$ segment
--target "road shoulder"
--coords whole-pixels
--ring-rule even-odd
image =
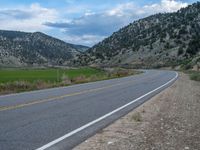
[[[74,150],[90,150],[94,149],[105,150],[115,150],[128,149],[132,150],[143,149],[158,149],[162,150],[167,149],[200,149],[200,108],[200,82],[191,81],[187,75],[180,73],[179,79],[170,87],[165,90],[161,93],[157,95],[147,102],[112,124],[95,135],[74,148]]]

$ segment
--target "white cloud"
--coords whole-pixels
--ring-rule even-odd
[[[106,11],[107,14],[111,16],[118,16],[120,17],[126,15],[130,15],[130,12],[134,12],[132,11],[137,10],[136,4],[135,6],[133,2],[129,2],[127,3],[121,4],[116,6],[116,7]]]
[[[48,27],[43,25],[43,22],[52,21],[56,21],[56,20],[58,17],[58,13],[56,10],[52,9],[45,8],[40,6],[38,3],[34,3],[27,7],[24,7],[26,6],[16,8],[2,9],[0,7],[0,16],[1,22],[0,27],[1,29],[10,30],[15,30],[32,31],[42,31],[47,29]]]
[[[90,35],[80,35],[82,36],[78,35],[79,36],[75,35],[66,35],[62,38],[61,36],[62,40],[69,42],[69,43],[78,44],[89,46],[94,45],[92,44],[97,43],[105,38],[106,36]]]
[[[107,14],[113,16],[138,16],[143,17],[140,15],[149,15],[157,13],[168,12],[174,12],[180,9],[188,6],[188,4],[180,1],[172,0],[161,0],[161,2],[160,3],[156,3],[149,5],[147,5],[140,7],[136,5],[134,4],[136,3],[130,2],[118,5],[116,7],[109,10],[107,10]]]
[[[51,32],[57,36],[56,31],[57,31],[59,35],[62,35],[62,39],[68,42],[88,45],[92,45],[100,41],[104,38],[120,28],[127,25],[135,20],[157,13],[164,12],[173,12],[183,7],[185,7],[189,4],[179,1],[175,0],[161,0],[160,2],[148,5],[143,6],[139,6],[132,2],[122,3],[115,6],[109,9],[106,9],[102,7],[101,11],[97,9],[90,8],[90,6],[81,4],[76,6],[70,5],[64,10],[57,10],[50,8],[46,8],[37,3],[32,4],[28,6],[17,6],[13,8],[2,9],[0,5],[0,17],[1,21],[0,25],[0,29],[12,30],[33,31],[45,31]],[[74,14],[80,14],[81,12],[82,16],[74,19],[70,17]],[[69,3],[74,3],[74,0],[65,0]]]
[[[151,13],[166,12],[174,12],[180,9],[181,8],[187,7],[188,5],[189,4],[180,1],[172,0],[161,0],[161,3],[158,4],[146,5],[143,7],[143,11],[147,13]]]
[[[102,38],[107,36],[111,34],[115,31],[124,26],[129,24],[131,22],[140,18],[148,16],[152,14],[163,12],[173,12],[183,7],[185,7],[189,4],[179,1],[171,0],[161,0],[161,2],[160,3],[150,4],[152,5],[138,6],[134,4],[136,3],[131,2],[120,4],[112,8],[99,13],[88,10],[86,13],[84,13],[82,17],[73,19],[67,22],[46,22],[45,25],[54,28],[64,29],[67,38],[64,39],[68,41],[68,42],[72,42],[75,43],[75,42],[83,44],[90,45],[94,44],[102,40]]]

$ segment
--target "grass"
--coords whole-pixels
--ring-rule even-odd
[[[83,83],[101,80],[109,79],[113,78],[122,77],[135,74],[140,72],[138,72],[133,70],[117,68],[109,70],[110,71],[96,68],[84,67],[85,68],[67,69],[55,69],[51,68],[41,69],[0,69],[0,94],[5,94],[18,92],[34,90],[42,89],[61,86],[65,86],[74,84]]]
[[[184,71],[183,72],[188,74],[191,80],[200,81],[200,71],[187,70],[186,72],[186,70]]]
[[[0,72],[0,83],[3,83],[17,81],[26,81],[33,82],[37,80],[40,80],[50,82],[60,82],[62,78],[63,75],[67,76],[70,78],[75,78],[81,75],[83,75],[87,77],[89,77],[93,75],[97,75],[100,76],[105,73],[101,70],[93,68],[80,68],[78,69],[1,69]]]
[[[191,75],[189,75],[191,80],[200,81],[200,72],[194,71],[189,74]]]
[[[190,78],[191,80],[200,81],[200,72],[196,72],[198,73],[194,73],[190,75]]]

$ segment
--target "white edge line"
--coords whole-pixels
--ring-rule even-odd
[[[132,101],[120,107],[105,115],[93,121],[89,122],[89,123],[82,126],[81,127],[74,130],[59,138],[41,147],[36,149],[37,150],[44,150],[50,147],[67,138],[79,132],[96,123],[108,117],[117,112],[134,103],[145,97],[158,90],[169,84],[177,79],[178,75],[177,71],[176,73],[175,71],[176,75],[173,79],[172,79],[166,83],[155,89],[139,97],[140,98],[135,99]]]

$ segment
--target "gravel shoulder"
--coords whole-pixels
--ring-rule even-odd
[[[188,75],[179,72],[179,78],[173,85],[154,97],[150,100],[104,129],[95,135],[74,148],[74,150],[94,150],[92,149],[101,150],[134,150],[143,149],[147,150],[151,149],[156,150],[185,150],[183,149],[200,150],[200,82],[192,81],[189,79]]]

